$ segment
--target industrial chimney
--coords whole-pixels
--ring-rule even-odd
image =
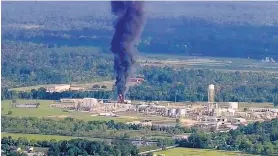
[[[208,103],[214,103],[215,95],[214,85],[212,84],[211,83],[208,87]]]

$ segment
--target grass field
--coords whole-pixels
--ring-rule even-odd
[[[71,87],[76,88],[82,88],[86,90],[91,90],[94,85],[98,85],[100,86],[105,85],[107,88],[104,90],[112,90],[113,86],[115,83],[114,79],[109,81],[101,81],[97,82],[83,83],[70,83]],[[31,91],[32,89],[36,89],[36,90],[42,87],[45,88],[53,87],[58,84],[48,84],[46,85],[40,85],[24,87],[14,88],[9,89],[9,90],[18,91]],[[130,82],[126,85],[131,86],[136,85],[136,83],[132,82]]]
[[[115,82],[111,80],[112,81],[103,81],[87,83],[71,83],[70,85],[73,87],[83,88],[87,89],[91,89],[93,87],[91,86],[97,85],[101,85],[99,86],[105,85],[107,88],[107,90],[111,90]],[[11,88],[10,90],[19,91],[31,91],[33,89],[38,89],[42,87],[45,88],[53,87],[56,85],[54,84],[48,84],[46,85],[40,85],[24,87],[15,88]]]
[[[110,117],[96,116],[92,116],[92,114],[87,112],[65,112],[58,108],[55,108],[48,106],[54,101],[50,100],[17,100],[17,103],[40,102],[40,106],[37,108],[10,108],[10,106],[11,100],[3,100],[5,101],[1,101],[1,109],[2,107],[1,114],[3,115],[7,115],[8,111],[12,111],[12,112],[11,116],[26,117],[26,116],[41,117],[60,118],[71,117],[88,121],[91,120],[95,120],[106,121],[113,120],[121,122],[126,122],[135,120],[133,118],[125,117]]]
[[[172,148],[174,149],[170,149],[163,151],[153,153],[157,156],[160,154],[164,154],[166,156],[252,156],[248,154],[245,154],[237,152],[224,151],[216,150],[202,149],[184,148]]]
[[[19,138],[20,137],[26,137],[29,141],[32,140],[37,140],[35,141],[42,140],[49,140],[56,139],[57,141],[60,140],[66,140],[75,139],[79,137],[63,136],[53,135],[49,135],[33,134],[29,134],[15,133],[11,133],[1,132],[1,138],[10,136],[15,139]]]
[[[263,71],[272,72],[278,73],[278,63],[269,63],[261,62],[260,60],[239,58],[225,58],[217,57],[195,56],[174,55],[160,54],[141,54],[143,55],[139,57],[139,63],[144,66],[144,65],[149,66],[149,65],[160,66],[164,66],[181,67],[191,69],[210,69],[217,70],[225,72],[233,72],[237,71],[244,72],[259,72]]]
[[[24,117],[28,116],[37,117],[48,117],[56,119],[62,119],[60,118],[70,117],[87,121],[96,120],[103,121],[107,121],[114,120],[120,122],[127,122],[137,120],[151,120],[155,123],[157,121],[163,121],[170,118],[163,117],[159,116],[146,116],[134,114],[127,113],[120,114],[120,116],[118,117],[111,117],[99,116],[96,114],[92,115],[94,114],[87,112],[65,112],[62,110],[58,108],[50,107],[50,104],[54,102],[55,101],[49,100],[17,100],[17,103],[26,103],[31,102],[29,103],[39,102],[40,106],[37,108],[10,108],[9,104],[13,101],[9,100],[3,100],[5,101],[1,101],[1,106],[2,110],[1,111],[2,115],[7,115],[9,110],[13,112],[10,116]],[[175,121],[174,119],[171,120]]]
[[[55,101],[49,100],[17,100],[18,103],[39,102],[40,106],[37,108],[10,108],[10,106],[11,100],[3,100],[5,101],[1,101],[1,106],[2,110],[1,111],[2,115],[7,115],[8,111],[12,111],[11,117],[12,116],[18,116],[22,117],[26,116],[41,117],[60,118],[71,117],[88,121],[91,120],[95,120],[106,121],[113,120],[121,122],[125,122],[137,120],[143,120],[145,119],[152,120],[154,123],[164,121],[175,122],[175,120],[171,118],[156,116],[144,116],[137,114],[126,112],[122,112],[119,117],[107,117],[95,115],[92,116],[92,114],[87,112],[65,112],[58,108],[54,108],[49,106],[50,104],[54,102]],[[273,104],[269,103],[247,103],[241,102],[240,101],[239,106],[240,109],[252,107],[273,107]],[[180,102],[178,103],[171,103],[171,105],[186,105],[191,104],[193,103],[187,102]],[[223,107],[224,106],[228,106],[227,103],[219,103],[219,106]],[[196,104],[200,104],[203,102],[196,102]]]

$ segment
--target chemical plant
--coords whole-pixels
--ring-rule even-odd
[[[269,120],[276,118],[278,113],[278,109],[272,108],[251,108],[245,109],[241,108],[239,103],[237,102],[215,103],[215,86],[212,84],[208,86],[208,102],[204,103],[185,103],[179,104],[175,103],[149,102],[144,102],[125,100],[123,95],[119,95],[118,100],[116,101],[105,99],[86,98],[82,99],[61,99],[58,101],[56,101],[49,106],[68,110],[69,111],[85,111],[89,112],[93,115],[107,116],[114,117],[120,116],[121,114],[129,112],[129,114],[143,116],[157,116],[169,118],[179,119],[180,125],[190,127],[195,126],[193,127],[204,129],[216,131],[226,131],[237,128],[241,124],[248,124],[249,122]],[[145,126],[152,126],[152,120],[136,121],[126,123],[129,124],[139,124]],[[165,126],[168,123],[165,121]]]

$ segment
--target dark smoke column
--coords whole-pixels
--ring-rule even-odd
[[[119,102],[123,102],[126,89],[127,80],[131,73],[133,66],[135,62],[134,54],[136,50],[135,46],[139,40],[144,23],[145,18],[144,13],[143,6],[144,2],[140,1],[112,1],[111,3],[112,13],[118,17],[115,27],[115,33],[112,40],[111,45],[111,50],[114,54],[114,69],[116,72],[116,84]]]

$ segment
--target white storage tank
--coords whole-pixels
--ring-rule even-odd
[[[170,114],[172,115],[176,115],[176,109],[174,107],[172,110],[171,108]]]
[[[124,100],[124,103],[131,104],[131,100]]]
[[[180,109],[179,112],[180,115],[185,115],[186,114],[186,110],[184,109]]]
[[[238,102],[229,102],[229,108],[234,109],[238,109]]]
[[[214,91],[215,88],[213,84],[210,84],[208,87],[208,103],[213,103],[215,98],[215,89]]]
[[[98,102],[97,99],[93,98],[84,98],[83,101],[83,107],[85,107],[89,109],[92,109],[94,105],[95,106],[96,106]]]

